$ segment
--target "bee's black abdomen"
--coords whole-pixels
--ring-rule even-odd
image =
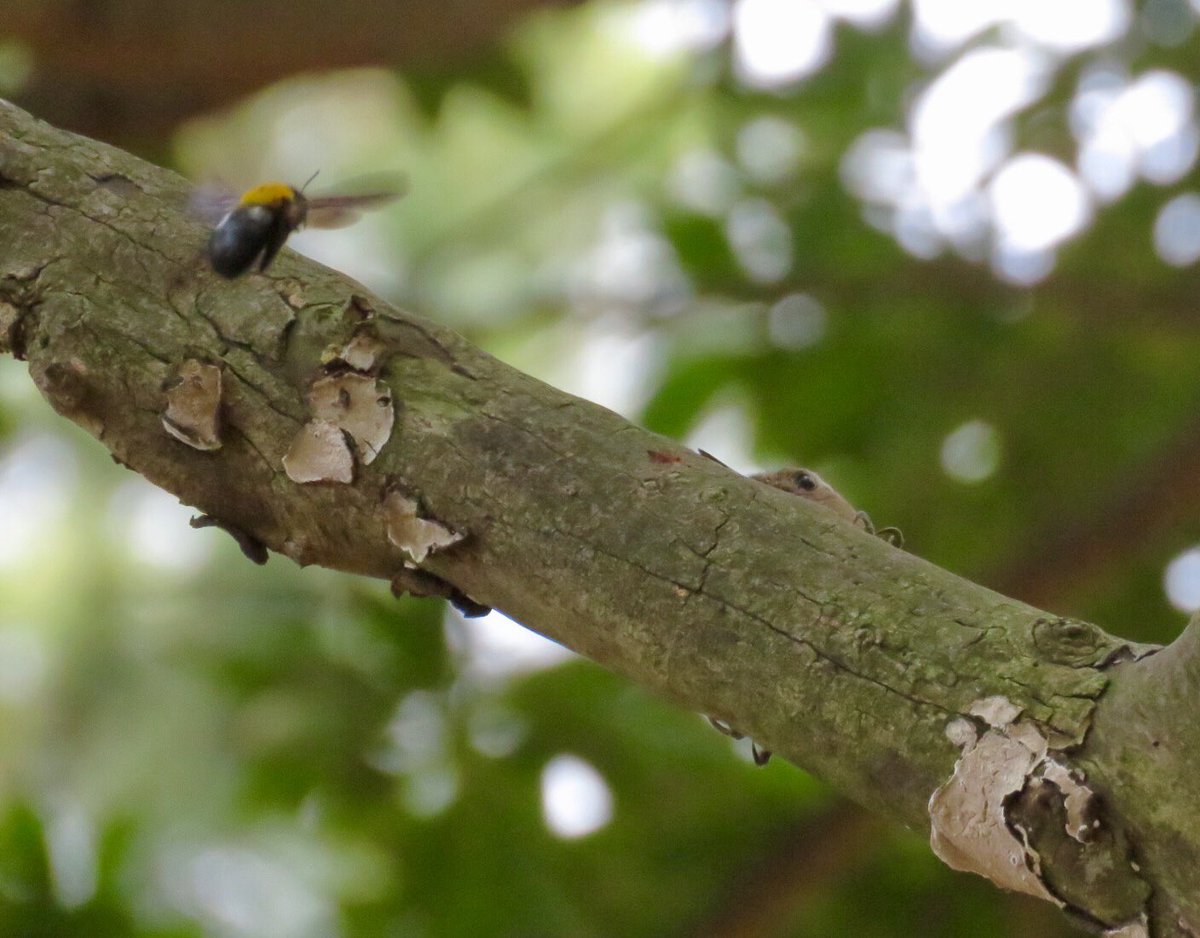
[[[229,213],[212,232],[208,245],[208,255],[213,271],[227,278],[235,278],[249,270],[255,260],[269,248],[272,257],[287,236],[286,229],[280,239],[278,213],[264,206],[239,206]],[[269,257],[264,256],[264,268],[269,261]]]

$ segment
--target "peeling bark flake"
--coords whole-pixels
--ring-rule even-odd
[[[959,717],[950,721],[947,725],[944,732],[948,740],[957,747],[961,749],[976,742],[978,735],[973,722],[963,717]]]
[[[354,462],[352,453],[343,432],[337,425],[325,420],[310,420],[294,437],[288,452],[283,458],[284,471],[292,481],[302,484],[321,482],[350,483],[353,479]]]
[[[390,388],[368,376],[350,373],[324,377],[314,382],[309,393],[309,404],[315,420],[329,422],[349,434],[356,444],[360,460],[364,465],[372,462],[390,437],[394,422],[394,412]]]
[[[303,292],[299,285],[292,285],[280,293],[280,296],[289,307],[294,310],[301,310],[307,305],[307,301]]]
[[[1095,830],[1100,826],[1100,821],[1094,815],[1095,793],[1083,782],[1081,774],[1072,770],[1052,758],[1047,758],[1043,768],[1042,777],[1056,785],[1062,794],[1067,818],[1066,833],[1079,843],[1088,843],[1092,838]]]
[[[999,730],[990,729],[974,743],[967,743],[950,779],[933,793],[929,805],[931,821],[931,846],[937,856],[954,869],[979,874],[1004,888],[1063,904],[1046,889],[1035,869],[1037,858],[1013,832],[1006,819],[1005,800],[1020,791],[1047,753],[1047,739],[1031,724],[1019,724]]]
[[[976,700],[967,711],[970,715],[978,717],[996,729],[1003,729],[1013,723],[1023,710],[1001,695]]]
[[[341,362],[354,371],[362,373],[373,373],[383,353],[387,350],[387,346],[373,331],[370,326],[361,327],[345,345],[332,345],[327,349],[322,357],[323,364]]]
[[[952,868],[982,875],[1001,887],[1046,899],[1063,908],[1067,904],[1048,889],[1042,874],[1041,861],[1020,823],[1007,812],[1012,797],[1022,792],[1032,780],[1055,787],[1062,796],[1066,833],[1079,843],[1090,843],[1100,825],[1095,815],[1095,795],[1082,772],[1061,761],[1052,741],[1033,723],[1016,721],[1022,710],[1002,695],[976,700],[967,710],[968,715],[989,725],[981,736],[971,718],[960,716],[948,722],[945,733],[962,751],[950,779],[933,793],[930,800],[931,845],[936,855]],[[1118,930],[1107,934],[1124,938],[1137,938],[1139,932]]]
[[[220,427],[221,369],[217,366],[190,359],[180,365],[176,381],[166,389],[167,407],[162,419],[162,426],[172,437],[197,450],[212,451],[221,449]]]
[[[466,535],[452,530],[438,521],[418,517],[418,505],[414,500],[398,492],[390,493],[384,503],[388,538],[394,545],[407,552],[414,563],[422,563],[429,554],[442,550],[463,540]]]

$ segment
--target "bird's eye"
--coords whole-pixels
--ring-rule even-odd
[[[798,487],[806,491],[812,491],[816,489],[817,483],[813,476],[807,472],[802,471],[795,474],[795,482]]]

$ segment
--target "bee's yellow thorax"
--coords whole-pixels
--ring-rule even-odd
[[[245,192],[239,200],[239,204],[244,206],[255,205],[274,205],[288,202],[296,198],[296,190],[291,186],[278,182],[269,182],[254,187]]]

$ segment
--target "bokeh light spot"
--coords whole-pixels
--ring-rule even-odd
[[[669,194],[680,204],[696,212],[714,217],[724,215],[738,198],[741,188],[741,180],[737,169],[717,152],[709,149],[694,149],[682,154],[668,176],[666,183]]]
[[[733,252],[748,276],[757,283],[772,283],[780,280],[792,269],[793,245],[791,231],[773,204],[763,199],[746,199],[736,204],[730,213],[726,228],[727,237]]]
[[[1087,194],[1075,175],[1059,161],[1040,154],[1024,153],[1011,158],[996,174],[989,187],[990,202],[999,237],[1007,245],[1018,251],[1035,252],[1051,248],[1080,231],[1090,218],[1091,210]]]
[[[735,59],[738,72],[744,82],[755,87],[772,88],[795,82],[820,69],[828,59],[832,50],[831,19],[824,9],[813,0],[738,0],[734,13]]]
[[[709,48],[720,42],[728,34],[730,14],[725,0],[644,0],[633,9],[629,22],[629,30],[635,43],[652,54],[666,56]]]
[[[41,636],[31,628],[17,625],[0,626],[0,701],[12,704],[20,704],[29,701],[42,686],[49,665],[47,648]]]
[[[98,863],[95,824],[81,803],[71,800],[56,803],[46,823],[46,840],[56,898],[66,908],[76,908],[90,901],[95,895],[98,883]]]
[[[611,791],[603,776],[590,764],[574,755],[560,754],[549,761],[541,774],[541,793],[543,817],[548,829],[561,839],[578,839],[594,832],[609,824],[613,814],[613,799]]]
[[[819,343],[826,333],[828,322],[828,315],[822,305],[814,298],[806,294],[792,294],[780,300],[768,311],[768,327],[770,339],[775,346],[787,349],[804,349]]]
[[[307,938],[315,934],[332,934],[328,898],[304,878],[291,856],[273,856],[267,852],[237,845],[220,845],[201,848],[192,855],[169,857],[166,864],[167,885],[177,905],[184,911],[203,918],[215,926],[212,933],[235,938]]]
[[[738,133],[736,147],[739,161],[753,178],[764,184],[778,184],[787,180],[795,174],[805,147],[805,138],[801,131],[788,121],[774,116],[764,116],[755,119],[744,125]]]
[[[994,474],[999,465],[1001,454],[1000,434],[993,426],[984,421],[976,419],[964,423],[945,437],[941,449],[941,465],[946,474],[957,481],[969,484],[982,482]]]
[[[1137,175],[1161,186],[1175,182],[1195,164],[1200,147],[1200,137],[1194,124],[1195,96],[1191,85],[1179,74],[1163,70],[1150,70],[1131,82],[1110,68],[1098,67],[1085,72],[1071,110],[1071,124],[1080,141],[1079,165],[1081,173],[1094,192],[1108,202],[1127,192]]]
[[[1164,588],[1169,602],[1176,608],[1188,613],[1194,612],[1200,608],[1200,546],[1188,549],[1171,560],[1166,567],[1164,575]]]
[[[3,534],[0,538],[0,566],[27,561],[35,551],[54,542],[58,538],[57,528],[66,518],[73,498],[78,475],[77,462],[74,452],[64,440],[50,434],[32,434],[22,437],[0,452],[0,517],[3,523]]]
[[[135,560],[161,570],[186,573],[196,571],[207,562],[220,534],[212,529],[195,530],[188,523],[198,512],[181,504],[176,497],[140,478],[125,481],[114,493],[110,503],[110,514],[115,524],[125,528],[119,537]]]
[[[1069,54],[1112,41],[1124,33],[1130,22],[1130,10],[1125,0],[1019,0],[1013,6],[1015,24],[1023,35],[1060,53]]]
[[[852,23],[862,28],[869,28],[881,25],[895,13],[899,5],[898,0],[821,0],[822,6],[832,15]]]
[[[1167,202],[1160,210],[1156,218],[1154,228],[1154,244],[1159,255],[1166,263],[1180,267],[1189,265],[1200,259],[1200,196],[1195,193],[1185,193]]]

